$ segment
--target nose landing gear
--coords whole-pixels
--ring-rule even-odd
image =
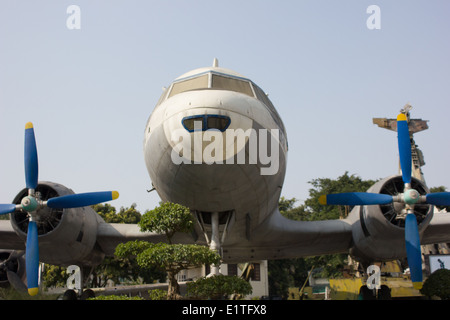
[[[234,216],[234,210],[229,211],[221,212],[196,212],[197,219],[203,232],[208,245],[210,249],[217,252],[221,257],[223,253],[222,250],[222,246],[225,240],[231,222]],[[220,274],[220,265],[211,265],[211,271],[208,277]]]

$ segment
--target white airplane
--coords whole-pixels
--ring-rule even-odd
[[[342,220],[312,221],[293,221],[283,217],[277,209],[285,175],[288,146],[286,130],[280,117],[264,91],[249,79],[233,71],[219,67],[216,59],[213,66],[191,71],[174,80],[162,95],[148,121],[145,129],[144,148],[145,162],[154,187],[162,200],[181,204],[190,208],[198,222],[192,234],[176,234],[175,241],[182,243],[197,243],[207,245],[221,253],[224,263],[291,258],[337,253],[348,253],[362,262],[388,261],[408,257],[414,283],[420,288],[422,273],[420,259],[420,244],[450,242],[450,215],[435,212],[433,205],[450,205],[450,193],[429,194],[427,186],[419,180],[411,177],[411,161],[407,115],[400,114],[397,122],[403,176],[392,176],[379,181],[366,193],[353,193],[323,196],[321,202],[329,204],[356,205],[348,217]],[[86,267],[98,265],[105,256],[111,256],[119,243],[138,239],[154,242],[166,241],[164,235],[140,232],[138,225],[108,224],[88,205],[118,198],[118,192],[101,192],[75,195],[71,189],[56,183],[39,181],[36,145],[33,125],[28,123],[25,132],[25,150],[26,188],[19,192],[11,204],[0,205],[0,214],[10,213],[11,221],[0,221],[0,247],[6,250],[26,250],[28,290],[30,294],[37,294],[38,261],[64,266],[75,264]],[[4,281],[17,282],[15,274],[23,273],[23,264],[16,263],[14,268],[3,262]],[[17,260],[21,256],[13,251],[5,256],[4,261]]]

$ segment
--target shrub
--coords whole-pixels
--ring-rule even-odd
[[[145,300],[141,297],[137,296],[129,297],[125,295],[119,295],[121,296],[113,295],[102,295],[92,298],[87,299],[90,300]]]
[[[252,288],[250,284],[243,279],[236,276],[215,275],[215,276],[201,278],[194,282],[187,284],[187,292],[189,296],[193,298],[204,299],[222,299],[233,294],[241,295],[244,296],[252,293]]]
[[[154,289],[148,291],[150,300],[167,300],[167,291],[160,289]]]
[[[436,296],[444,300],[450,300],[450,270],[446,269],[438,269],[429,276],[424,283],[423,288],[419,291],[424,295],[429,297]]]

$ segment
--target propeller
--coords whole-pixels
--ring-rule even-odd
[[[382,205],[395,202],[405,204],[406,213],[405,222],[405,243],[409,267],[414,288],[418,289],[422,289],[422,264],[420,242],[420,237],[418,229],[417,220],[414,214],[414,205],[418,203],[424,203],[434,205],[450,205],[450,192],[433,193],[421,196],[417,190],[411,188],[412,163],[411,144],[407,117],[405,113],[400,113],[397,118],[398,145],[402,178],[404,185],[404,192],[395,196],[383,194],[371,193],[361,193],[359,192],[323,195],[319,197],[319,202],[324,205],[348,205],[352,206],[359,205]]]
[[[24,158],[26,187],[28,190],[28,196],[24,197],[19,205],[11,204],[0,204],[0,215],[11,213],[20,210],[27,212],[29,216],[29,220],[26,244],[26,250],[25,255],[28,293],[35,296],[38,292],[39,254],[38,229],[39,212],[43,207],[57,208],[62,209],[83,207],[117,199],[120,194],[116,191],[94,192],[69,195],[48,199],[48,201],[42,201],[39,194],[35,191],[38,185],[38,160],[36,142],[33,124],[30,122],[25,125],[25,139]]]
[[[17,274],[18,266],[16,271],[13,265],[20,263],[18,262],[25,253],[24,251],[12,251],[9,256],[6,260],[0,263],[0,270],[2,273],[6,273],[7,278],[10,285],[15,289],[20,292],[27,292],[27,288],[19,275]]]

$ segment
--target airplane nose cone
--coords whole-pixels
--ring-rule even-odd
[[[203,108],[200,110],[191,110],[175,115],[170,119],[166,120],[164,124],[164,130],[166,134],[166,138],[172,149],[172,160],[175,164],[188,163],[200,164],[202,163],[209,164],[216,163],[221,164],[227,162],[227,159],[232,158],[242,150],[254,132],[252,130],[253,121],[251,119],[235,113],[212,108]]]
[[[145,161],[152,183],[163,201],[172,201],[197,210],[208,212],[230,210],[236,207],[240,198],[245,197],[245,203],[253,203],[258,198],[257,194],[263,194],[266,199],[268,181],[273,181],[276,186],[281,185],[285,170],[284,144],[280,144],[279,137],[281,133],[266,106],[253,97],[231,91],[209,90],[182,92],[170,98],[155,109],[147,124],[144,140]]]

